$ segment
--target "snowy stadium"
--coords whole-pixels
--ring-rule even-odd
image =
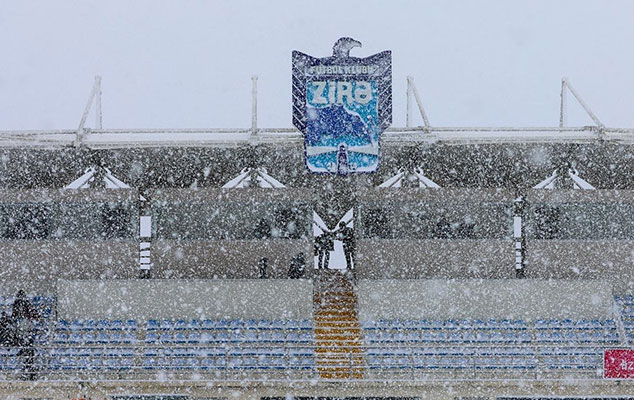
[[[419,399],[622,398],[634,395],[634,356],[627,351],[634,339],[634,129],[605,127],[567,80],[562,81],[559,127],[437,127],[430,125],[413,79],[408,78],[406,127],[388,127],[381,135],[380,168],[373,174],[310,173],[305,164],[304,136],[298,129],[262,129],[257,124],[257,78],[253,80],[252,127],[241,129],[163,130],[107,130],[101,124],[101,79],[97,77],[78,128],[64,131],[0,131],[0,266],[3,345],[0,349],[0,394],[7,399],[80,399],[137,400],[329,398]],[[29,312],[27,328],[9,329],[18,291],[23,291]],[[572,128],[566,124],[567,101],[578,103],[595,124]]]

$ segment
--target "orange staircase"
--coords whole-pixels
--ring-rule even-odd
[[[364,363],[361,345],[361,335],[357,312],[357,298],[351,283],[341,272],[334,270],[321,270],[314,280],[314,307],[316,364],[321,378],[330,379],[341,379],[362,378]]]

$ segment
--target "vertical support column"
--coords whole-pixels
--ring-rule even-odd
[[[95,98],[96,103],[95,105],[96,107],[95,112],[96,110],[95,117],[95,128],[101,131],[102,127],[102,108],[101,99],[102,95],[101,86],[101,76],[95,76],[96,96],[96,100]]]
[[[412,111],[411,106],[411,85],[410,81],[412,78],[408,76],[407,79],[406,101],[406,128],[410,128],[411,126],[411,115]]]
[[[514,226],[513,233],[515,249],[515,273],[517,278],[525,278],[526,256],[526,234],[525,229],[526,223],[527,207],[524,194],[520,192],[514,203],[514,211],[513,224]]]
[[[257,135],[257,84],[258,76],[253,74],[252,79],[252,112],[251,135],[252,137]]]
[[[147,279],[151,277],[151,269],[152,265],[151,260],[151,248],[152,226],[152,217],[149,202],[145,197],[140,196],[139,203],[139,237],[140,241],[139,254],[139,278],[143,279]]]
[[[560,115],[559,128],[563,128],[566,123],[567,98],[566,89],[565,91],[566,83],[566,78],[562,78],[561,86],[560,101]]]

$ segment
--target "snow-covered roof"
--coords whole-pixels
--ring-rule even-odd
[[[403,181],[407,180],[414,184],[415,181],[415,186],[423,188],[440,188],[440,186],[425,176],[420,168],[416,168],[413,172],[405,171],[401,171],[378,186],[385,188],[389,187],[394,188],[398,188],[403,186]]]
[[[595,187],[580,177],[578,171],[573,168],[569,168],[566,175],[559,176],[557,170],[554,171],[552,175],[547,178],[534,187],[536,189],[554,189],[563,186],[571,186],[565,184],[565,179],[570,181],[567,183],[572,183],[572,187],[576,189],[595,190]]]
[[[259,168],[243,168],[239,175],[232,179],[223,186],[223,188],[239,188],[252,187],[254,186],[264,188],[285,188],[286,186],[268,174],[265,168],[257,167]],[[253,185],[253,180],[257,181],[255,185]]]
[[[85,170],[85,173],[74,181],[64,187],[66,189],[84,189],[94,187],[104,187],[108,189],[128,189],[131,187],[114,176],[110,170],[110,169],[103,167],[90,167]],[[98,170],[102,169],[102,171]]]

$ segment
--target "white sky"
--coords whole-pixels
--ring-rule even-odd
[[[291,127],[290,87],[291,51],[295,49],[316,56],[330,56],[333,42],[341,36],[350,36],[364,43],[362,49],[354,49],[351,55],[366,56],[390,48],[393,52],[394,126],[404,126],[406,75],[413,75],[433,126],[554,126],[558,123],[560,79],[566,75],[606,126],[634,128],[634,1],[411,1],[239,1],[55,1],[0,0],[0,130],[27,129],[76,129],[96,73],[103,76],[103,128],[200,128],[247,127],[250,123],[250,75],[259,74],[259,126],[264,127]],[[592,123],[571,100],[569,125],[587,125]]]

